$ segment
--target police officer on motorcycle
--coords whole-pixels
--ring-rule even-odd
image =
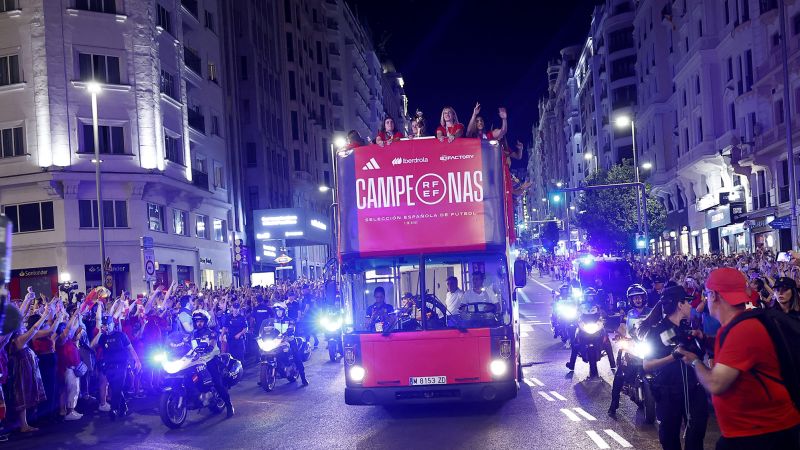
[[[581,314],[599,314],[603,317],[605,312],[602,307],[603,302],[605,301],[605,297],[598,297],[598,292],[592,288],[587,288],[584,293],[584,301],[580,304],[579,309]],[[566,365],[569,371],[573,371],[577,357],[580,351],[580,345],[576,339],[571,339],[570,343],[571,347],[571,354],[569,362]],[[605,338],[603,341],[603,349],[606,353],[610,366],[613,370],[616,366],[612,348],[609,339]],[[600,292],[600,296],[607,295]],[[606,333],[602,329],[600,333]],[[580,329],[576,330],[577,335]]]
[[[685,450],[702,449],[708,418],[708,402],[704,389],[699,383],[694,370],[689,369],[681,362],[682,356],[676,349],[678,345],[688,351],[696,352],[702,358],[702,349],[693,337],[697,332],[693,332],[688,325],[691,312],[691,298],[681,286],[674,286],[664,289],[660,301],[665,317],[657,324],[646,330],[645,339],[652,348],[652,354],[644,359],[643,366],[645,371],[654,374],[652,386],[656,404],[656,416],[659,421],[659,441],[665,450],[681,450],[681,423],[686,420],[685,441]]]
[[[302,386],[308,386],[309,384],[307,380],[303,360],[303,352],[296,336],[295,321],[289,318],[287,308],[283,303],[277,303],[273,308],[275,313],[274,324],[277,329],[285,336],[289,338],[290,348],[297,369],[300,375]]]
[[[645,288],[639,284],[633,284],[627,289],[626,294],[629,309],[625,316],[625,328],[624,332],[629,339],[635,335],[634,331],[639,322],[644,319],[649,312],[646,302],[647,296],[647,292]],[[611,404],[608,411],[608,416],[615,417],[616,411],[619,406],[620,397],[623,386],[626,379],[636,375],[637,367],[630,367],[625,364],[620,363],[614,378],[612,389],[612,396]]]
[[[191,317],[194,329],[190,336],[192,341],[197,340],[201,340],[205,342],[209,345],[209,351],[213,349],[217,344],[217,334],[207,326],[210,319],[210,314],[204,310],[197,310],[193,312]],[[220,398],[224,401],[228,419],[234,415],[234,411],[228,390],[222,379],[222,363],[218,357],[214,357],[206,366],[211,377],[215,388]]]

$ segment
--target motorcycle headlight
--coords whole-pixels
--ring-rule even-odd
[[[165,352],[160,352],[155,354],[154,354],[152,358],[153,361],[158,363],[162,363],[167,360],[167,357]]]
[[[279,338],[274,338],[270,339],[258,339],[257,342],[260,349],[265,352],[269,352],[275,349],[281,344],[282,340]]]
[[[602,325],[598,322],[587,322],[589,323],[585,323],[581,324],[581,329],[588,334],[595,334],[599,332],[602,328]]]
[[[161,362],[163,370],[169,374],[174,374],[180,371],[186,367],[186,362],[182,359],[174,360],[170,361],[165,355],[165,359]]]
[[[632,351],[633,354],[641,359],[644,359],[651,355],[653,351],[652,345],[649,342],[643,341],[635,344]]]
[[[564,304],[559,304],[557,307],[557,311],[560,316],[567,320],[571,320],[575,319],[578,315],[578,309],[574,305]]]
[[[332,333],[337,331],[341,329],[342,325],[342,320],[341,318],[334,320],[326,316],[320,320],[320,325],[327,331]]]
[[[574,287],[572,288],[571,289],[571,296],[576,299],[579,299],[583,297],[583,293],[582,289]]]

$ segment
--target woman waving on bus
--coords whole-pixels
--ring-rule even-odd
[[[441,142],[447,141],[449,143],[453,142],[455,139],[464,135],[464,128],[463,124],[459,123],[456,113],[452,107],[446,106],[448,107],[443,108],[441,115],[440,124],[436,131],[436,137]]]
[[[399,140],[403,138],[403,134],[395,128],[395,122],[391,116],[386,116],[380,129],[375,138],[375,143],[381,147],[383,147]]]
[[[470,120],[467,127],[467,137],[477,137],[484,140],[498,140],[505,136],[507,129],[507,114],[506,109],[502,107],[497,111],[502,123],[501,129],[486,130],[484,119],[479,115],[481,107],[480,103],[476,103]]]

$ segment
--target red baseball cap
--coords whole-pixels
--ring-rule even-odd
[[[706,288],[720,293],[725,301],[732,306],[739,305],[751,301],[751,296],[746,277],[738,269],[727,267],[714,269],[710,274],[705,284]]]

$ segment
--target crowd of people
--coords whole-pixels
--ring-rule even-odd
[[[115,296],[105,287],[94,288],[85,293],[64,289],[56,295],[35,292],[29,287],[24,298],[10,300],[21,316],[21,325],[0,337],[0,441],[8,441],[10,432],[31,433],[39,431],[36,425],[52,422],[81,420],[86,412],[95,409],[108,414],[114,419],[128,414],[126,399],[133,401],[160,393],[161,368],[152,357],[161,350],[170,335],[191,332],[196,324],[195,317],[206,317],[220,350],[243,362],[259,353],[256,342],[258,326],[280,309],[297,325],[297,332],[312,341],[315,348],[319,345],[315,318],[324,303],[324,282],[300,278],[294,282],[283,281],[269,287],[215,288],[208,286],[204,288],[188,283],[156,287],[149,296],[133,296],[124,291]],[[303,373],[303,386],[308,384]]]
[[[642,358],[640,368],[651,377],[649,382],[655,399],[655,413],[659,423],[659,441],[665,450],[702,449],[708,421],[710,396],[721,433],[716,449],[800,449],[800,355],[796,349],[800,333],[800,254],[789,252],[777,254],[764,250],[732,255],[626,257],[631,270],[627,281],[631,284],[621,298],[628,301],[627,334],[644,343],[651,352]],[[581,268],[589,260],[538,254],[529,258],[529,263],[539,274],[574,286],[587,283],[586,277],[579,282]],[[623,379],[633,374],[622,375],[622,368],[616,370],[609,415],[615,418]],[[601,302],[612,296],[598,280],[588,277],[589,286],[580,286],[586,292],[604,292]],[[608,302],[615,309],[619,298]]]

